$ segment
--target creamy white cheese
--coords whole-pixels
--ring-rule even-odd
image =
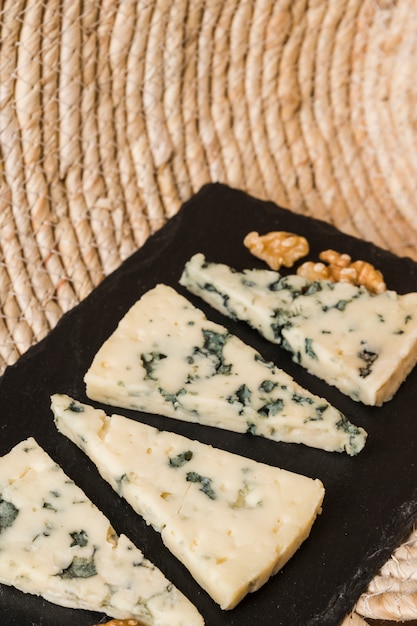
[[[270,341],[279,344],[292,353],[293,359],[310,372],[354,399],[368,405],[380,405],[392,397],[417,362],[417,293],[399,295],[392,291],[372,295],[366,288],[341,282],[319,281],[312,282],[296,275],[282,277],[279,273],[268,270],[248,270],[238,272],[226,265],[207,262],[202,254],[196,254],[186,265],[179,283],[229,317],[245,321]]]
[[[86,388],[88,397],[111,405],[150,412],[239,432],[263,436],[276,441],[299,443],[329,451],[345,451],[350,455],[356,455],[365,445],[366,433],[349,422],[344,415],[325,400],[312,394],[300,386],[287,374],[262,358],[255,350],[230,333],[222,326],[209,321],[200,310],[170,287],[161,284],[148,292],[128,311],[116,329],[99,350],[85,376]]]
[[[114,618],[135,618],[150,626],[200,626],[205,623],[197,610],[132,543],[126,536],[116,534],[109,521],[37,443],[32,437],[15,446],[8,454],[0,458],[0,582],[28,593],[39,595],[49,601],[66,607],[103,612]]]
[[[322,482],[220,450],[176,434],[166,432],[118,415],[108,416],[101,410],[76,402],[64,395],[53,395],[52,406],[57,428],[83,450],[93,461],[102,475],[123,498],[160,533],[167,548],[185,565],[196,580],[223,609],[231,609],[249,592],[256,590],[283,566],[307,537],[322,503],[324,492]]]

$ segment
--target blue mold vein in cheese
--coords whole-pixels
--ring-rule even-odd
[[[321,508],[325,490],[321,481],[251,460],[166,431],[160,431],[150,426],[119,415],[108,416],[100,409],[73,401],[67,395],[52,395],[52,408],[58,430],[78,445],[95,464],[101,474],[119,494],[129,502],[133,509],[159,532],[165,545],[182,562],[202,588],[225,610],[234,608],[248,592],[255,591],[282,567],[306,539]]]
[[[365,446],[366,431],[353,425],[343,414],[324,399],[314,395],[296,383],[289,375],[261,357],[255,350],[230,333],[226,328],[209,320],[185,298],[170,287],[160,284],[143,295],[125,315],[114,332],[104,343],[97,353],[84,378],[87,396],[91,399],[115,406],[147,412],[238,432],[262,436],[277,441],[303,444],[328,451],[346,452],[353,456]]]
[[[38,595],[53,603],[67,607],[101,612],[118,619],[134,618],[149,626],[202,626],[205,622],[195,607],[143,554],[125,535],[118,536],[105,516],[31,437],[17,445],[7,454],[0,458],[0,583],[11,585],[24,592]]]
[[[246,322],[268,340],[281,346],[290,352],[297,363],[353,399],[368,405],[379,405],[391,399],[417,362],[417,292],[400,295],[393,291],[376,294],[370,292],[363,286],[359,287],[345,282],[310,281],[297,275],[282,276],[275,271],[254,269],[239,272],[224,264],[207,262],[202,254],[196,254],[187,262],[180,280],[182,285],[228,317]]]

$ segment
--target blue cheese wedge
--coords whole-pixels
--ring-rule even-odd
[[[58,430],[80,447],[96,465],[103,478],[151,525],[159,532],[167,548],[182,562],[202,588],[224,609],[231,609],[249,592],[255,591],[283,566],[308,536],[323,502],[324,488],[320,481],[260,463],[169,432],[162,431],[119,415],[108,416],[101,410],[76,402],[66,395],[52,395],[52,408]]]
[[[222,326],[209,321],[200,310],[170,287],[160,284],[146,294],[128,311],[116,329],[99,350],[85,376],[86,390],[88,398],[115,406],[144,411],[243,433],[247,432],[277,441],[299,443],[329,451],[345,451],[350,455],[355,455],[364,447],[366,431],[351,424],[344,415],[325,400],[312,394],[301,387],[287,374],[262,358],[255,350],[230,333]]]
[[[32,437],[15,446],[8,454],[0,458],[0,583],[11,585],[24,592],[39,595],[51,602],[66,607],[102,612],[119,619],[134,618],[149,626],[201,626],[205,623],[197,610],[132,543],[126,536],[116,534],[108,520],[40,446]]]
[[[374,295],[366,289],[343,282],[311,281],[296,275],[283,277],[271,270],[248,270],[238,272],[227,265],[207,262],[202,254],[196,254],[186,265],[180,281],[183,286],[229,317],[246,322],[266,338],[291,352],[294,360],[313,374],[352,398],[367,405],[380,405],[392,398],[417,361],[417,293],[399,295],[393,290]]]

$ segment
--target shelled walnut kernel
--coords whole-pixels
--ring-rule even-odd
[[[382,273],[371,264],[360,260],[353,262],[348,254],[341,254],[333,250],[325,250],[319,254],[320,262],[316,263],[312,262],[303,263],[297,270],[297,274],[309,280],[330,280],[334,282],[348,282],[355,285],[363,286],[373,293],[381,293],[386,290],[386,285]]]
[[[284,231],[273,231],[261,236],[258,232],[252,231],[246,235],[243,242],[253,255],[267,263],[270,268],[276,271],[282,267],[280,266],[292,267],[295,262],[309,253],[309,245],[307,241],[304,237]]]

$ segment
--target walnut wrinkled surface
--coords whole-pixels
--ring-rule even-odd
[[[297,270],[297,274],[309,280],[329,280],[335,282],[347,282],[359,286],[363,286],[373,293],[381,293],[386,290],[386,285],[382,273],[371,264],[367,262],[359,260],[352,262],[351,257],[347,254],[342,254],[332,250],[325,250],[318,255],[321,262],[307,262],[302,264]]]
[[[293,266],[296,261],[308,254],[309,250],[309,245],[307,241],[304,237],[284,231],[273,231],[261,236],[258,232],[252,231],[246,235],[243,243],[250,251],[256,257],[266,262],[269,267],[275,271],[279,270],[282,266],[289,268]]]
[[[307,261],[302,264],[297,270],[297,275],[301,276],[306,279],[310,281],[321,280],[333,280],[331,274],[329,267],[323,263],[319,262]]]

